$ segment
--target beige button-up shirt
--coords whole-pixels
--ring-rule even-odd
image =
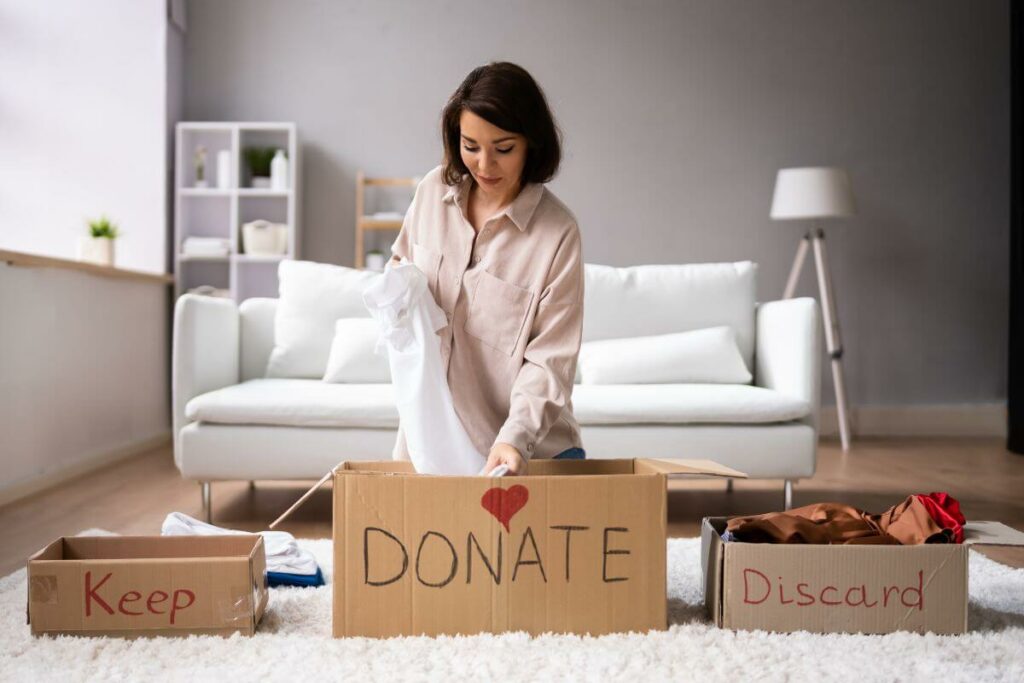
[[[496,442],[514,445],[525,458],[550,458],[564,450],[582,446],[571,397],[582,332],[584,279],[580,235],[574,215],[541,184],[527,184],[505,210],[493,217],[476,233],[468,219],[467,201],[472,179],[469,175],[459,186],[446,186],[439,167],[431,171],[419,185],[392,251],[392,259],[409,258],[427,277],[431,292],[450,324],[440,331],[442,356],[456,412],[476,449],[485,457]],[[401,427],[393,456],[409,459]]]

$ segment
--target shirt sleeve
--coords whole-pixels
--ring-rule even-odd
[[[542,292],[525,351],[523,364],[513,384],[509,414],[494,443],[506,443],[515,447],[526,460],[530,459],[539,443],[562,414],[571,397],[582,334],[584,278],[579,231],[575,224],[556,252],[546,286]]]
[[[412,259],[412,227],[415,222],[419,205],[419,200],[423,191],[422,181],[414,193],[413,199],[404,217],[402,226],[398,235],[391,247],[391,256],[390,260],[396,264],[404,257],[411,261]]]

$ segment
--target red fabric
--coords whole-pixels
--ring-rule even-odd
[[[937,525],[950,532],[953,542],[962,543],[964,534],[963,529],[966,520],[960,509],[960,503],[946,492],[934,492],[928,495],[920,494],[914,495],[923,503],[931,517]]]

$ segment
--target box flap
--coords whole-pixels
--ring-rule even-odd
[[[637,471],[646,470],[664,474],[682,474],[716,476],[735,478],[747,478],[746,474],[712,461],[704,459],[654,459],[636,458]]]
[[[719,530],[715,527],[711,518],[703,518],[701,529],[701,554],[704,600],[705,608],[711,621],[719,627],[722,622],[722,602],[721,597],[722,587],[723,553],[722,542]]]
[[[999,522],[993,521],[971,521],[964,526],[964,544],[1014,546],[1024,546],[1024,533]]]
[[[276,526],[287,518],[302,505],[335,474],[338,469],[343,467],[348,463],[340,463],[329,471],[282,514],[269,525],[267,529],[274,530]]]

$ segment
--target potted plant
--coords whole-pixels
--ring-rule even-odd
[[[247,166],[250,172],[251,182],[251,186],[255,188],[270,188],[271,184],[271,163],[276,152],[276,148],[270,147],[246,147],[243,151],[243,155]]]
[[[78,252],[78,260],[113,267],[115,259],[115,240],[120,234],[119,228],[104,215],[95,220],[87,221],[90,234],[79,239]]]
[[[205,146],[199,144],[196,148],[193,160],[195,173],[195,187],[200,188],[204,188],[208,187],[208,183],[205,172],[206,168],[206,162],[207,152]]]

